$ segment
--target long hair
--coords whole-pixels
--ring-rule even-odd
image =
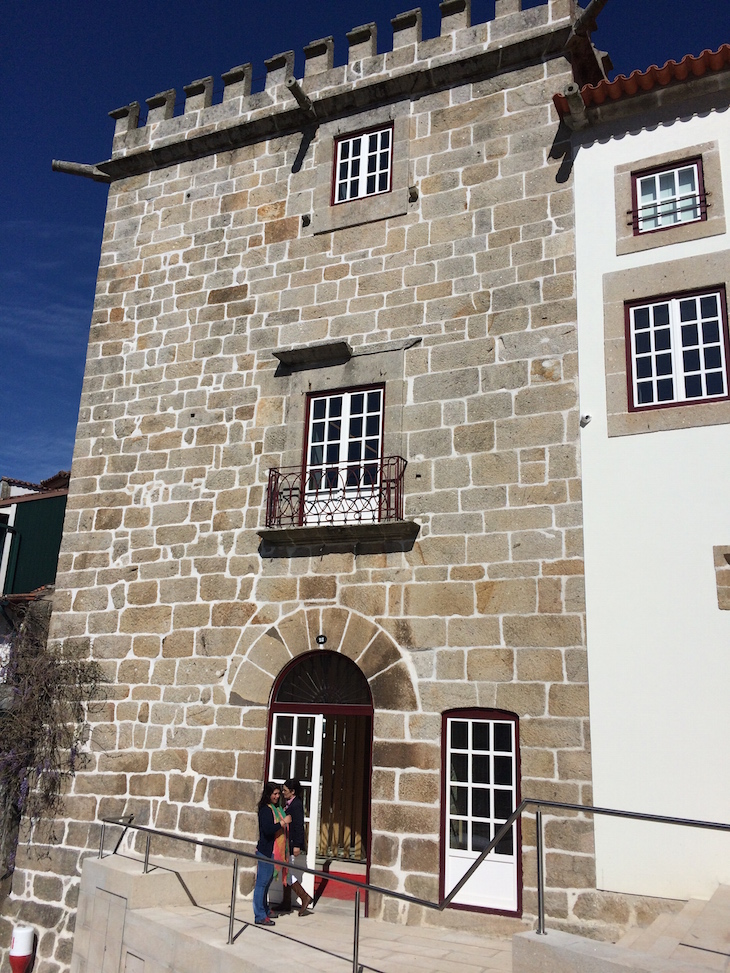
[[[289,790],[293,792],[296,797],[301,797],[301,784],[299,779],[293,778],[289,778],[284,782],[284,786],[286,786]]]
[[[264,783],[262,794],[258,804],[259,809],[268,805],[271,801],[271,796],[274,791],[280,789],[280,786],[274,782],[269,781]]]

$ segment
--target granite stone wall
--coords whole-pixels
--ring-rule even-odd
[[[271,686],[283,666],[327,632],[327,649],[347,653],[367,675],[374,700],[371,879],[434,900],[438,896],[442,712],[457,707],[500,708],[520,717],[522,795],[574,802],[591,801],[576,381],[575,267],[569,145],[550,100],[572,77],[564,51],[573,4],[559,0],[522,12],[519,0],[497,0],[497,19],[471,26],[468,2],[445,0],[441,37],[422,40],[418,13],[395,18],[393,50],[377,55],[372,24],[351,33],[348,64],[335,68],[329,39],[309,46],[303,87],[319,115],[312,125],[284,83],[294,61],[289,53],[270,60],[265,90],[251,94],[249,65],[228,72],[223,102],[212,106],[208,78],[188,87],[184,115],[171,116],[174,92],[150,98],[147,124],[138,128],[135,105],[117,111],[109,197],[51,634],[63,644],[81,644],[103,664],[109,683],[108,702],[94,714],[87,767],[73,781],[60,845],[45,862],[21,854],[8,910],[50,930],[41,941],[41,973],[67,967],[80,860],[97,846],[100,816],[127,813],[162,829],[254,846]],[[404,517],[418,526],[416,539],[375,548],[270,547],[262,536],[268,470],[302,461],[305,395],[376,380],[386,388],[385,452],[406,458]],[[333,136],[386,120],[394,121],[394,189],[387,203],[351,202],[347,216],[334,218],[328,200]],[[566,928],[586,927],[586,897],[595,884],[591,823],[573,816],[547,821],[548,913]],[[309,369],[282,369],[273,352],[344,340],[351,346],[348,361]],[[523,823],[525,916],[536,911],[533,821]],[[417,907],[379,903],[388,920],[429,921]],[[487,916],[450,911],[439,921],[490,928]]]

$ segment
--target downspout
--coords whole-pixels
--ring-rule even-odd
[[[95,181],[109,184],[113,179],[100,169],[93,165],[57,160],[52,160],[52,170],[91,179]]]
[[[610,58],[606,52],[599,51],[591,41],[591,33],[597,29],[596,18],[609,0],[591,0],[586,9],[580,12],[572,27],[571,32],[566,43],[566,49],[569,53],[573,69],[574,80],[580,88],[587,84],[596,84],[608,77],[607,73],[612,67]]]
[[[579,16],[572,27],[571,36],[580,35],[584,36],[597,29],[596,19],[608,1],[609,0],[591,0],[588,6]],[[567,44],[570,46],[570,39]]]

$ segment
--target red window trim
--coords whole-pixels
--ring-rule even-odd
[[[441,782],[439,872],[439,898],[443,899],[445,895],[445,872],[448,837],[446,823],[446,812],[448,796],[449,769],[447,765],[447,731],[448,719],[472,719],[509,721],[514,723],[515,729],[516,803],[516,807],[521,801],[521,767],[519,733],[519,716],[512,712],[489,708],[458,708],[442,712],[441,744]],[[456,910],[514,917],[521,917],[523,908],[523,880],[521,823],[521,816],[516,819],[517,911],[503,910],[453,903],[448,907]]]
[[[333,153],[330,206],[336,206],[358,202],[378,196],[386,196],[393,191],[394,134],[394,121],[377,125],[349,133],[344,133],[334,138],[333,146]],[[338,144],[341,142],[387,129],[391,129],[389,168],[390,166],[390,187],[386,192],[367,195],[340,201],[336,201]]]
[[[689,222],[696,223],[706,221],[708,207],[705,190],[702,155],[698,155],[664,164],[649,167],[631,172],[631,190],[632,208],[630,213],[633,235],[637,237],[643,237],[688,225]],[[639,207],[637,187],[637,180],[645,176],[654,175],[662,172],[675,170],[696,163],[698,174],[698,194],[700,210],[700,219],[641,231],[639,227]]]
[[[636,414],[652,412],[656,410],[672,408],[680,408],[724,402],[730,400],[730,339],[728,333],[728,325],[727,304],[725,284],[721,284],[651,296],[625,302],[624,309],[626,371],[628,412]],[[696,297],[718,291],[720,298],[720,314],[722,321],[726,368],[725,376],[728,394],[724,396],[658,403],[636,406],[633,400],[633,367],[630,319],[630,312],[632,308],[654,303],[660,303],[687,297]]]

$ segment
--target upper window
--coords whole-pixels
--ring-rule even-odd
[[[616,233],[616,254],[621,255],[712,237],[726,232],[722,186],[721,158],[717,141],[686,145],[667,152],[626,162],[614,168]]]
[[[336,140],[335,165],[335,174],[333,200],[335,204],[389,192],[391,188],[393,133],[393,125],[387,126]]]
[[[688,223],[707,219],[707,203],[703,183],[702,160],[697,158],[672,167],[660,167],[632,174],[632,216],[634,235],[666,229],[684,223]]]
[[[631,367],[629,390],[630,409],[637,410],[728,398],[728,376],[727,317],[724,288],[716,290],[630,304],[626,308]]]

